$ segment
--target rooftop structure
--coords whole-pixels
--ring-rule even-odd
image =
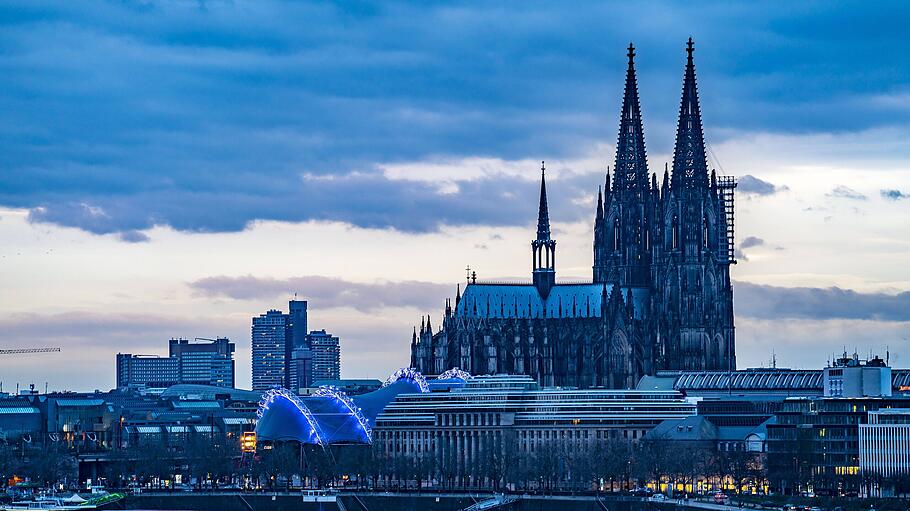
[[[635,387],[641,390],[677,390],[693,397],[722,397],[734,395],[793,397],[803,396],[809,397],[826,395],[825,383],[826,371],[829,379],[829,395],[833,395],[830,378],[835,378],[834,389],[848,389],[853,396],[863,392],[867,395],[888,395],[910,391],[910,369],[893,369],[885,367],[880,359],[873,358],[868,361],[858,361],[856,366],[846,367],[837,362],[827,369],[752,368],[734,371],[660,371],[654,376],[644,376]],[[887,383],[881,383],[882,379],[891,381],[890,392]],[[864,392],[861,379],[865,379],[866,384]],[[843,369],[840,374],[830,369]]]

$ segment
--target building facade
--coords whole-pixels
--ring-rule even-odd
[[[469,474],[492,456],[506,459],[511,456],[526,457],[547,450],[555,452],[582,452],[611,439],[635,442],[664,420],[682,418],[695,413],[695,407],[676,391],[587,390],[541,389],[535,380],[527,376],[496,375],[470,378],[464,386],[454,386],[450,390],[398,395],[376,418],[372,439],[387,456],[433,459],[441,471],[457,474]]]
[[[252,319],[252,385],[254,390],[264,390],[277,386],[295,389],[307,388],[317,379],[340,379],[340,347],[339,338],[322,330],[314,330],[307,333],[307,302],[300,300],[290,300],[288,313],[273,309]]]
[[[474,374],[528,374],[544,385],[620,388],[633,388],[641,377],[662,370],[735,370],[735,347],[730,266],[733,260],[733,178],[717,178],[707,163],[693,59],[694,45],[689,40],[672,170],[665,170],[661,184],[648,168],[632,49],[630,45],[614,171],[607,174],[605,188],[599,191],[593,231],[593,272],[591,284],[562,284],[556,281],[556,243],[550,228],[546,185],[542,170],[536,238],[531,242],[532,275],[531,284],[480,282],[471,274],[463,294],[459,288],[453,305],[447,301],[440,331],[433,330],[428,317],[411,338],[411,365],[426,374],[437,374],[451,367],[460,367]]]
[[[290,357],[292,345],[289,324],[289,316],[278,310],[273,309],[252,319],[251,339],[252,353],[252,390],[265,390],[274,386],[287,386],[289,369],[287,362]]]
[[[313,352],[308,347],[294,349],[292,353],[290,364],[290,379],[288,388],[299,394],[302,389],[312,386],[313,382]]]
[[[889,485],[887,481],[910,475],[910,408],[894,408],[892,409],[881,409],[868,413],[867,423],[859,425],[859,469],[865,481],[870,484],[871,494],[881,494],[881,486],[890,486],[893,494],[893,482]]]
[[[225,337],[215,339],[196,339],[197,343],[184,339],[170,339],[169,344],[169,357],[178,359],[180,368],[180,383],[193,383],[233,388],[235,384],[235,363],[233,356],[235,349],[235,344]]]
[[[181,383],[193,383],[223,387],[233,387],[235,382],[235,369],[233,356],[236,345],[226,338],[198,339],[194,342],[184,339],[170,339],[169,344],[169,354],[166,358],[155,355],[116,354],[116,372],[117,388],[162,388]]]
[[[312,353],[312,381],[323,380],[336,380],[340,379],[340,341],[338,337],[328,333],[324,329],[311,331],[308,337],[309,346]]]

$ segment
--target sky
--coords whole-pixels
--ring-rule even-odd
[[[250,386],[250,319],[271,308],[286,309],[294,294],[309,301],[310,325],[342,337],[342,377],[383,377],[408,362],[411,330],[427,314],[438,327],[444,304],[471,265],[480,278],[528,277],[541,161],[546,159],[551,218],[559,245],[558,277],[590,279],[595,196],[614,155],[628,43],[634,42],[650,170],[660,172],[672,153],[687,38],[693,36],[701,106],[711,167],[738,178],[736,223],[739,263],[733,268],[738,366],[822,367],[835,352],[889,353],[894,367],[910,367],[910,72],[907,3],[824,2],[572,2],[419,2],[137,1],[49,2],[16,0],[0,4],[0,348],[61,346],[62,352],[0,358],[1,384],[84,390],[112,388],[116,353],[166,354],[168,338],[228,336],[237,343],[237,384]]]

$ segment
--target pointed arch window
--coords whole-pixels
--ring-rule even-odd
[[[613,234],[613,245],[614,251],[620,249],[620,223],[618,218],[614,219]]]
[[[645,221],[644,224],[644,250],[649,252],[650,248],[650,229],[647,221]]]
[[[709,247],[710,233],[709,224],[709,220],[706,214],[703,219],[703,243],[705,248]]]
[[[674,250],[678,248],[679,242],[679,231],[678,218],[675,214],[672,220],[671,231],[671,246]]]

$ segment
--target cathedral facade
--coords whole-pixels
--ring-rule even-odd
[[[661,180],[648,169],[634,62],[634,48],[630,47],[614,168],[598,196],[593,231],[593,273],[591,283],[567,284],[556,282],[556,240],[551,237],[544,168],[542,172],[536,237],[531,243],[532,279],[530,284],[486,283],[470,277],[462,293],[459,287],[454,303],[447,301],[441,327],[435,331],[428,316],[411,337],[411,366],[429,376],[456,366],[473,374],[528,374],[546,386],[633,388],[641,377],[662,370],[735,370],[735,338],[730,267],[733,263],[733,178],[719,178],[708,169],[693,59],[694,46],[690,38],[688,47],[671,175],[666,168]]]

